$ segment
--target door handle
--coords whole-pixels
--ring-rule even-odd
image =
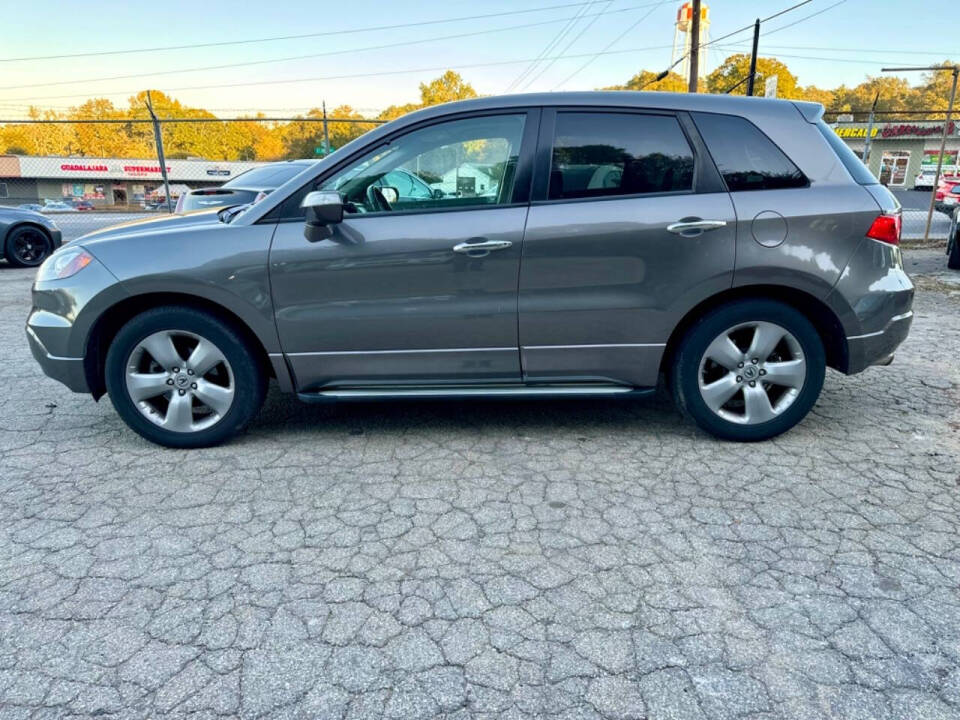
[[[487,255],[492,251],[503,250],[512,247],[512,242],[503,240],[497,241],[487,240],[478,242],[462,242],[456,245],[452,248],[454,252],[465,254],[471,257],[483,257]]]
[[[720,228],[726,226],[726,221],[720,220],[693,220],[689,221],[679,221],[671,224],[666,227],[667,231],[687,237],[693,237],[708,231]]]

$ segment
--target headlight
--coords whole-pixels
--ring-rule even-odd
[[[64,279],[73,276],[93,261],[94,257],[81,247],[68,248],[53,253],[41,266],[37,275],[37,281],[44,281]]]

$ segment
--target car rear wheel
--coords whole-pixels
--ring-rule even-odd
[[[150,441],[169,447],[190,448],[215,445],[240,432],[254,417],[262,404],[266,388],[265,372],[245,341],[232,327],[211,314],[185,307],[161,307],[140,314],[123,326],[111,344],[106,359],[106,385],[111,400],[120,417],[135,431]]]
[[[791,428],[806,416],[820,394],[825,373],[825,355],[822,343],[814,327],[800,312],[785,304],[768,300],[750,299],[724,305],[710,312],[692,326],[681,341],[675,356],[671,382],[677,406],[703,429],[720,438],[738,441],[757,441],[776,436]]]
[[[14,229],[8,236],[4,248],[6,258],[11,265],[22,268],[39,266],[52,253],[52,243],[50,238],[42,229],[32,226],[22,226]]]

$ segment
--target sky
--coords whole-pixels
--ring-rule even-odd
[[[286,0],[254,3],[214,0],[201,2],[121,3],[0,0],[4,42],[0,43],[0,119],[23,117],[29,104],[63,110],[90,97],[106,97],[125,107],[129,96],[146,87],[163,91],[192,106],[204,107],[223,117],[259,111],[277,117],[303,112],[326,101],[328,109],[346,104],[365,114],[419,99],[418,85],[454,68],[481,94],[501,94],[507,91],[587,90],[624,82],[642,68],[658,72],[670,65],[678,0],[506,0],[429,2],[352,0],[345,2]],[[801,85],[855,85],[887,65],[925,65],[960,58],[956,28],[950,22],[938,29],[943,3],[926,0],[814,0],[762,25],[760,55],[779,57],[798,77]],[[717,38],[796,4],[799,0],[714,0],[710,4],[710,38]],[[749,29],[708,47],[708,71],[730,54],[749,51],[751,36]],[[154,50],[150,49],[213,43],[217,46]],[[36,57],[108,53],[78,57]],[[280,37],[288,39],[227,44]]]

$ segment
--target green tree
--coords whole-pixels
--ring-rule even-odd
[[[679,73],[669,72],[662,80],[655,80],[658,74],[647,70],[642,70],[629,79],[624,85],[615,85],[602,89],[609,90],[624,90],[635,91],[639,90],[669,92],[687,92],[688,82]]]
[[[421,96],[421,106],[429,106],[454,101],[474,98],[478,96],[475,90],[469,83],[465,82],[459,73],[449,70],[438,78],[428,83],[421,83],[419,87]]]
[[[706,87],[708,92],[717,94],[729,91],[733,94],[745,95],[750,67],[750,56],[746,54],[735,54],[725,59],[722,64],[707,76]],[[778,76],[777,97],[795,99],[800,97],[796,77],[784,63],[774,58],[758,57],[754,90],[754,94],[763,95],[767,79],[774,75]],[[734,85],[743,81],[736,89],[730,90]]]

